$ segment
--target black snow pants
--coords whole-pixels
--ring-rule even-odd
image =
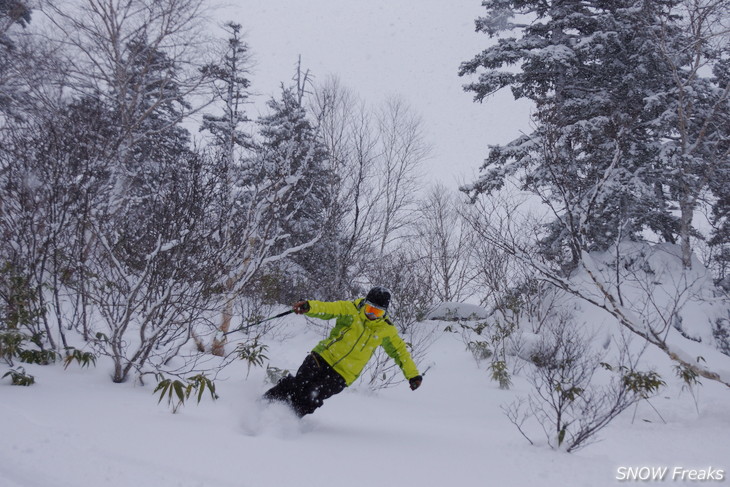
[[[316,353],[311,352],[305,359],[297,372],[296,376],[288,375],[284,377],[272,388],[263,395],[264,400],[284,402],[288,404],[299,417],[312,413],[319,407],[323,405],[323,401],[345,389],[346,383],[343,377],[338,373]]]

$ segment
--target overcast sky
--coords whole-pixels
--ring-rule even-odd
[[[467,81],[457,75],[459,64],[485,48],[490,41],[486,35],[474,32],[474,19],[484,11],[479,0],[236,0],[235,5],[221,10],[222,19],[241,23],[256,63],[252,77],[252,90],[267,97],[278,94],[279,84],[292,78],[298,55],[302,55],[303,66],[321,80],[335,73],[344,85],[369,102],[377,103],[390,95],[400,95],[421,115],[426,133],[434,145],[433,155],[424,167],[425,176],[432,181],[440,181],[452,187],[474,179],[490,144],[509,142],[528,127],[529,104],[513,102],[510,92],[499,93],[482,104],[473,103],[471,94],[463,91],[462,85]]]

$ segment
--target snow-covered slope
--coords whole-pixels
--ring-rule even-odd
[[[616,486],[620,467],[655,466],[698,468],[730,469],[730,416],[727,412],[728,390],[708,381],[700,390],[698,415],[691,396],[674,383],[652,402],[668,423],[664,424],[646,402],[620,416],[601,436],[603,441],[574,454],[558,453],[542,445],[530,446],[506,418],[499,407],[527,391],[527,384],[517,376],[512,390],[500,390],[476,364],[458,333],[446,333],[429,349],[427,361],[432,364],[419,391],[410,391],[406,384],[373,393],[356,386],[333,398],[314,414],[299,421],[281,407],[264,408],[255,401],[266,388],[262,369],[253,369],[247,381],[245,365],[236,362],[224,371],[228,378],[218,383],[219,401],[190,404],[174,415],[152,395],[152,386],[116,385],[109,380],[109,364],[103,362],[93,369],[27,366],[39,383],[29,388],[10,386],[6,378],[0,385],[0,485],[7,487],[165,486],[350,486],[399,485],[403,486],[486,485],[511,486]],[[293,317],[276,325],[284,339],[272,344],[268,354],[273,366],[295,369],[319,336],[306,328],[304,318]],[[447,323],[427,322],[420,326],[444,327]],[[655,357],[665,371],[669,365],[661,356]]]

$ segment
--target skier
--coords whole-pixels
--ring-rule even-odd
[[[299,417],[312,413],[323,404],[324,400],[342,391],[357,379],[378,346],[382,346],[388,355],[393,358],[409,382],[411,390],[415,390],[422,384],[422,378],[405,345],[387,314],[391,296],[389,290],[378,286],[371,289],[365,298],[359,298],[353,301],[324,302],[313,300],[296,302],[293,306],[294,313],[327,320],[335,318],[336,323],[328,338],[319,342],[302,363],[295,376],[288,375],[263,395],[264,400],[286,402]]]

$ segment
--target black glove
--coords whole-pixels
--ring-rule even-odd
[[[419,388],[423,380],[422,376],[420,375],[419,375],[409,379],[410,388],[415,391],[415,390]]]
[[[303,314],[309,311],[310,310],[310,306],[308,302],[309,301],[303,300],[305,301],[299,301],[293,305],[292,309],[293,309],[294,313],[299,314]]]

